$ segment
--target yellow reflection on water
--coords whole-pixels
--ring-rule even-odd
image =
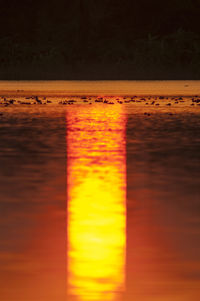
[[[67,183],[68,195],[68,298],[71,300],[119,300],[124,290],[125,278],[126,219],[126,169],[125,146],[125,118],[121,107],[111,108],[103,108],[97,105],[89,110],[85,107],[74,109],[67,116],[68,129],[67,134],[68,163],[67,171],[68,179]]]

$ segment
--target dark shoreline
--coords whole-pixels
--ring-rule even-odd
[[[166,68],[158,69],[148,66],[145,68],[140,68],[136,66],[129,64],[91,64],[83,63],[77,64],[79,63],[71,65],[43,66],[39,66],[32,64],[28,66],[5,66],[0,68],[0,80],[200,80],[200,71],[187,68]]]

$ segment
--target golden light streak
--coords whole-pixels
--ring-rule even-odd
[[[100,300],[118,300],[124,289],[125,277],[126,219],[126,169],[125,146],[125,117],[123,117],[123,112],[120,106],[114,109],[102,107],[97,105],[89,110],[83,106],[80,110],[73,109],[67,116],[67,147],[68,151],[67,164],[67,175],[68,179],[67,183],[68,193],[68,294],[70,300],[82,300],[87,301],[91,300],[95,301]]]

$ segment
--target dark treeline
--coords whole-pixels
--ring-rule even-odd
[[[103,0],[99,1],[89,0],[45,0],[41,1],[35,0],[1,0],[0,27],[0,74],[6,74],[6,70],[10,73],[22,70],[33,72],[38,65],[38,70],[54,70],[54,78],[59,77],[59,70],[66,70],[66,66],[73,68],[73,66],[89,66],[101,66],[102,70],[107,68],[115,70],[116,67],[129,77],[151,77],[178,77],[182,76],[198,78],[200,74],[200,27],[199,23],[200,7],[200,0],[169,0],[165,1],[151,0],[141,0],[137,1],[129,0]]]

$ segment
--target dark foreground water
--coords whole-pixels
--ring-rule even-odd
[[[47,99],[39,98],[47,105],[34,104],[35,98],[28,99],[18,95],[14,104],[6,105],[12,97],[1,98],[0,105],[0,300],[5,301],[124,301],[184,301],[200,299],[200,125],[200,108],[197,97],[158,98],[124,97],[103,97],[114,104],[95,102],[96,97],[86,98],[74,97],[73,105],[69,105],[70,97],[51,97]]]

